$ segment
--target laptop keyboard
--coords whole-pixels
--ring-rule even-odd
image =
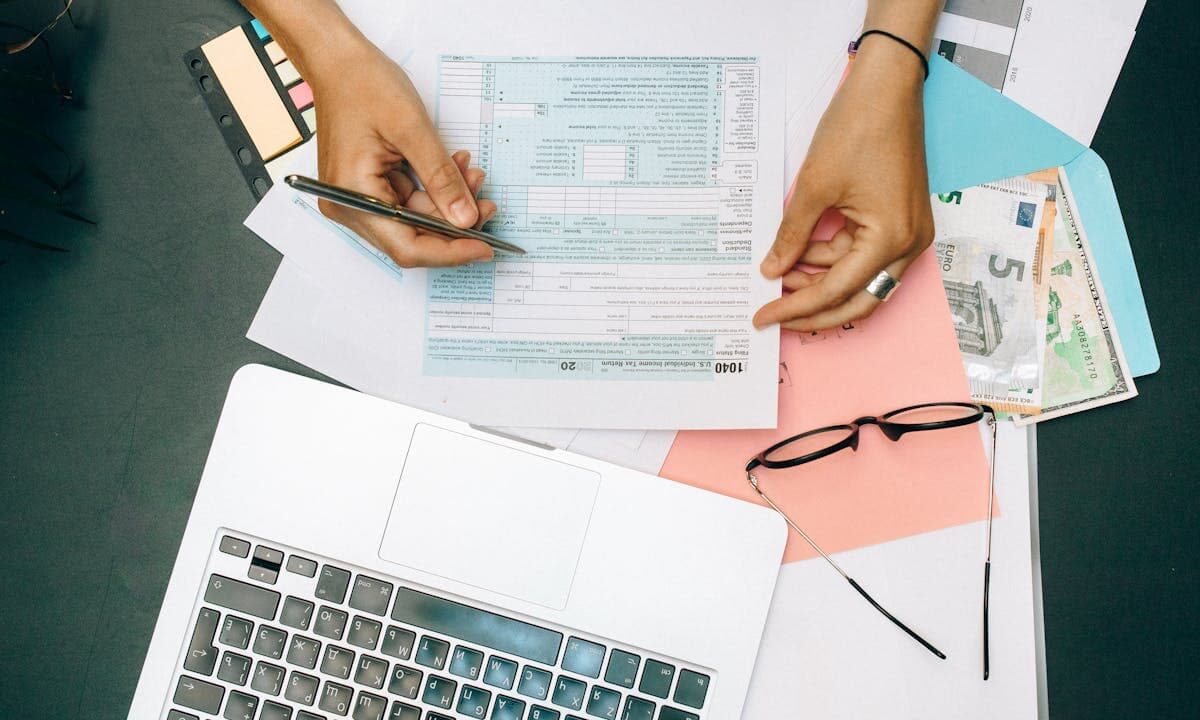
[[[163,717],[167,720],[325,720],[340,718],[363,720],[697,720],[703,717],[712,673],[554,625],[527,622],[414,588],[396,579],[329,558],[244,535],[221,532],[210,558],[202,592],[192,617]]]

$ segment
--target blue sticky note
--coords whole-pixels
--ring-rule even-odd
[[[260,40],[264,41],[264,42],[270,38],[270,34],[263,24],[256,18],[251,20],[251,25]]]

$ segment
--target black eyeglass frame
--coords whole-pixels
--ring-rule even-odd
[[[959,402],[933,402],[914,405],[891,411],[880,416],[861,417],[848,424],[823,427],[795,435],[773,445],[759,453],[748,462],[745,469],[747,479],[757,494],[773,509],[835,570],[849,583],[851,587],[891,622],[940,659],[947,658],[943,653],[877,602],[860,584],[849,575],[781,508],[760,488],[758,477],[751,472],[756,468],[781,469],[791,468],[823,458],[847,448],[857,451],[861,427],[875,424],[887,438],[894,441],[911,432],[947,429],[973,424],[985,418],[992,434],[989,477],[982,615],[983,645],[983,680],[988,680],[990,675],[989,626],[990,566],[992,538],[992,519],[995,484],[996,426],[996,412],[990,405]],[[850,430],[849,435],[831,446],[796,457],[783,460],[770,460],[767,455],[802,438],[841,429]],[[975,410],[971,414],[958,418],[920,423],[895,423],[888,420],[903,413],[933,407],[959,407]]]
[[[745,468],[747,472],[761,466],[770,469],[787,469],[826,457],[847,448],[857,451],[861,427],[868,425],[876,425],[889,440],[897,441],[906,433],[953,428],[976,423],[988,414],[994,415],[994,411],[990,406],[963,402],[937,402],[918,404],[895,410],[880,416],[869,416],[861,417],[848,424],[828,426],[804,432],[790,437],[767,448],[750,460]],[[798,457],[772,461],[768,456],[773,452],[803,438],[842,429],[851,431],[847,437],[828,447]],[[960,407],[975,410],[972,414],[960,418],[920,423],[895,423],[888,421],[893,417],[907,412],[932,407]]]

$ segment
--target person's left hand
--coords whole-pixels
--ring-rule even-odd
[[[762,307],[752,320],[759,329],[776,323],[789,330],[808,331],[832,328],[871,314],[881,302],[864,290],[881,269],[898,279],[913,260],[932,243],[934,229],[925,161],[921,69],[907,50],[892,43],[874,42],[861,49],[851,71],[818,126],[774,244],[760,268],[767,279],[781,278],[788,294]],[[810,237],[822,214],[832,206],[846,217],[846,226],[829,241],[810,243]],[[818,266],[817,272],[807,272],[796,265]]]

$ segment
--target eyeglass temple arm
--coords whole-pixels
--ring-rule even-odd
[[[995,471],[997,436],[997,422],[994,411],[988,406],[983,406],[987,412],[987,422],[992,434],[987,520],[987,530],[983,593],[983,680],[988,680],[990,675],[989,616],[990,564],[992,540],[992,528],[995,476]]]
[[[946,659],[946,655],[923,638],[884,608],[872,597],[852,578],[785,513],[777,506],[773,500],[762,491],[758,484],[758,478],[747,469],[747,479],[757,494],[772,508],[783,517],[786,523],[793,529],[866,600],[878,611],[894,624],[940,659]]]
[[[846,579],[853,588],[876,609],[898,627],[936,656],[941,659],[946,659],[946,655],[923,638],[884,608],[867,593],[853,578],[846,576]]]

